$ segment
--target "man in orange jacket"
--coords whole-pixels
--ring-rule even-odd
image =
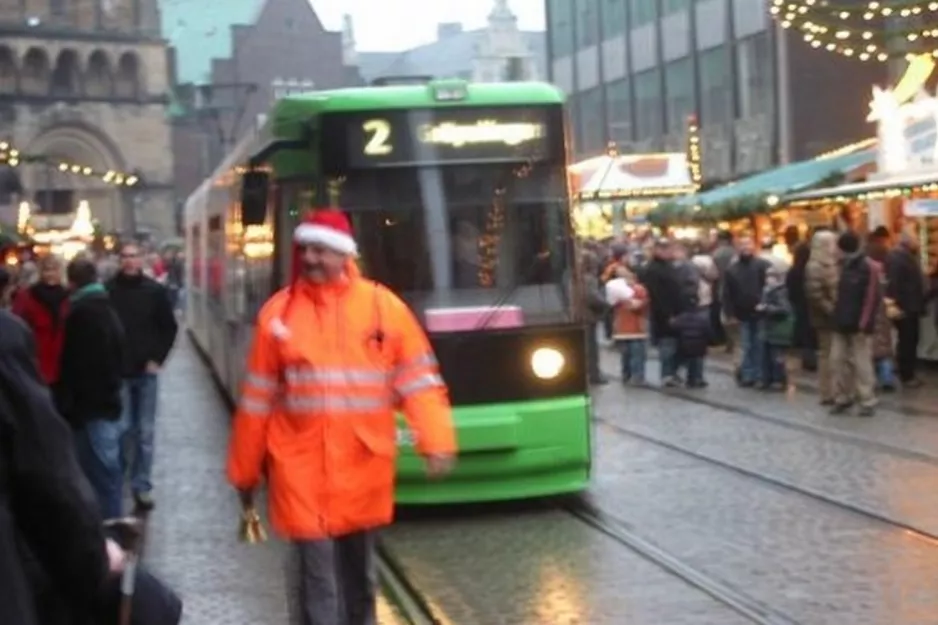
[[[300,614],[293,620],[304,625],[375,625],[374,530],[392,521],[396,452],[396,410],[403,412],[432,478],[447,474],[455,460],[456,444],[447,391],[425,333],[407,306],[387,288],[362,278],[354,262],[357,249],[347,217],[339,210],[323,209],[312,214],[294,230],[293,283],[272,296],[260,311],[230,445],[227,471],[229,480],[248,502],[266,470],[271,522],[276,531],[294,543],[298,574],[294,582]]]

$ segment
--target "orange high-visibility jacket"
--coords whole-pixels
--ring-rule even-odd
[[[448,394],[426,336],[406,304],[386,288],[362,278],[350,262],[348,282],[319,286],[300,280],[291,298],[289,287],[275,294],[260,311],[242,393],[234,421],[227,468],[229,481],[239,490],[257,487],[266,464],[271,522],[275,530],[288,539],[313,539],[337,536],[384,525],[392,521],[395,466],[397,447],[395,410],[401,410],[415,436],[417,448],[421,454],[456,453],[456,443]]]

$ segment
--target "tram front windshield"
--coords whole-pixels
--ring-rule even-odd
[[[560,323],[570,320],[571,242],[569,235],[564,166],[502,163],[496,164],[427,166],[350,172],[341,183],[339,205],[350,212],[366,275],[392,288],[424,319],[435,311],[459,310],[480,315],[479,329],[493,326],[491,322],[504,313],[523,325]]]

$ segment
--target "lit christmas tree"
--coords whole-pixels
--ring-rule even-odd
[[[929,54],[938,58],[938,1],[932,0],[827,1],[823,0],[772,0],[770,12],[783,28],[799,31],[812,47],[865,61],[886,61],[911,55]]]
[[[94,234],[94,226],[92,222],[89,203],[84,200],[79,202],[76,212],[76,216],[70,230],[70,234],[75,237],[82,238],[91,238]]]

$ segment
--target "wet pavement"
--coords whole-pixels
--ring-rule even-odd
[[[448,518],[400,524],[385,533],[394,552],[415,584],[434,598],[435,607],[446,624],[503,625],[592,625],[609,624],[683,625],[708,623],[727,625],[749,622],[719,603],[563,511],[534,505],[508,512],[473,513],[472,518]]]
[[[728,375],[711,366],[709,389],[693,392],[625,388],[616,382],[596,390],[595,480],[587,498],[594,507],[694,571],[778,612],[785,622],[825,625],[936,625],[938,618],[938,543],[903,526],[938,535],[938,418],[905,415],[895,406],[884,406],[875,418],[829,417],[810,391],[787,395],[737,389]],[[444,625],[733,625],[752,621],[564,510],[559,501],[411,514],[385,533],[385,544]],[[236,543],[238,503],[224,479],[223,462],[229,424],[224,406],[188,339],[182,339],[162,378],[155,476],[158,499],[150,527],[146,560],[184,595],[187,625],[287,624],[281,543],[247,546]],[[401,622],[383,602],[382,624]],[[614,356],[606,353],[603,365],[614,372]]]
[[[596,411],[603,421],[597,429],[599,471],[590,494],[598,504],[668,550],[729,583],[743,584],[749,593],[802,623],[938,623],[938,542],[841,506],[839,502],[933,533],[938,529],[938,503],[933,495],[938,484],[938,465],[902,454],[905,442],[934,454],[938,419],[907,417],[894,410],[884,410],[872,419],[828,416],[812,394],[789,396],[736,388],[730,377],[712,373],[708,390],[670,393],[613,384],[596,389]],[[765,420],[765,415],[830,431],[812,432]],[[700,399],[741,409],[733,411],[701,403]],[[889,451],[868,444],[884,441],[898,448]],[[657,380],[657,363],[649,363],[649,379]],[[603,360],[606,371],[616,370],[612,357]],[[837,437],[843,430],[861,440]],[[834,500],[825,503],[807,492]],[[752,476],[768,476],[773,483]]]

